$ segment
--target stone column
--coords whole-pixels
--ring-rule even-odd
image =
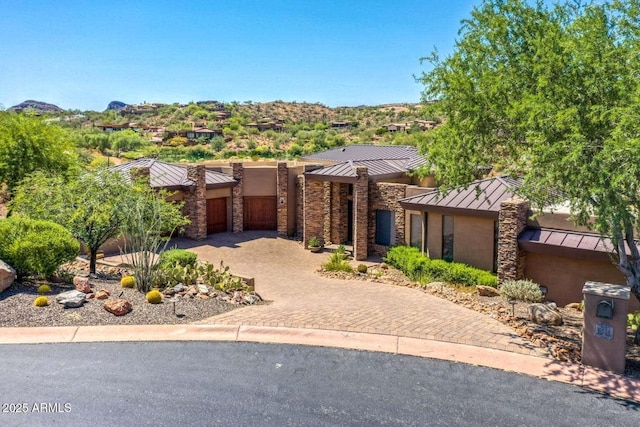
[[[330,238],[333,243],[338,244],[343,244],[347,239],[347,220],[348,216],[347,212],[348,206],[348,184],[340,183],[332,183],[331,196],[331,211],[330,215],[332,224]]]
[[[301,238],[303,237],[304,233],[304,175],[301,174],[296,177],[296,235]]]
[[[277,167],[277,229],[279,237],[288,237],[288,224],[289,226],[288,217],[288,168],[286,162],[278,162]]]
[[[187,167],[187,177],[195,183],[184,195],[184,212],[192,222],[185,227],[185,235],[190,238],[196,240],[201,240],[207,238],[207,221],[206,198],[206,171],[204,165],[191,165]]]
[[[239,162],[231,162],[233,178],[237,180],[238,184],[232,189],[232,231],[235,233],[242,232],[243,230],[244,211],[243,206],[243,164]]]
[[[323,182],[323,239],[325,242],[331,242],[331,236],[332,220],[331,216],[332,196],[331,188],[334,183],[328,182]]]
[[[526,255],[525,251],[520,250],[518,243],[518,236],[526,227],[529,208],[528,203],[521,199],[514,198],[503,201],[500,206],[499,217],[498,258],[498,283],[501,284],[509,280],[519,280],[524,278]]]
[[[303,232],[303,239],[306,249],[308,246],[308,242],[311,237],[317,237],[320,241],[321,245],[324,245],[324,238],[323,234],[324,226],[324,207],[323,203],[324,187],[323,182],[311,179],[305,176],[304,179],[304,198],[303,215],[304,219]]]
[[[357,179],[354,188],[353,196],[354,200],[354,256],[355,260],[366,260],[368,256],[368,208],[369,210],[368,195],[369,188],[368,169],[365,167],[359,166],[355,168]]]

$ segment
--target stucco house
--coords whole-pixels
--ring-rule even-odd
[[[476,181],[467,187],[455,189],[446,194],[441,194],[436,190],[415,194],[399,201],[410,217],[405,237],[406,243],[419,248],[430,257],[452,260],[497,273],[499,282],[511,279],[529,279],[545,287],[547,299],[562,305],[582,300],[582,289],[586,281],[596,281],[617,284],[625,284],[625,277],[615,266],[610,256],[614,246],[609,239],[603,238],[583,227],[576,226],[570,221],[569,212],[561,207],[534,216],[529,204],[517,195],[521,181],[504,177],[494,177]],[[631,305],[636,308],[639,302],[634,299]]]

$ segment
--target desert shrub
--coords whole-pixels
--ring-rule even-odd
[[[122,288],[134,288],[136,284],[136,280],[134,276],[128,275],[121,278],[120,284]]]
[[[197,259],[197,254],[181,249],[174,248],[162,252],[158,260],[158,267],[162,269],[169,268],[177,265],[182,267],[189,266],[195,267]]]
[[[30,275],[49,277],[64,263],[75,259],[79,252],[79,243],[66,228],[49,221],[34,220],[19,216],[13,216],[7,219],[0,220],[0,258],[11,265],[16,271],[19,277]]]
[[[47,294],[51,292],[51,289],[49,285],[45,284],[38,286],[37,292],[40,294]]]
[[[628,313],[627,318],[627,325],[630,329],[637,332],[640,326],[640,310],[639,310],[632,313]]]
[[[366,274],[368,270],[368,267],[364,264],[360,264],[357,266],[357,270],[359,273]]]
[[[509,280],[502,284],[500,288],[500,295],[506,300],[513,300],[527,302],[538,302],[543,301],[544,297],[539,285],[530,280]]]
[[[45,296],[40,296],[34,299],[34,306],[39,307],[43,307],[48,305],[48,298]]]
[[[162,294],[156,289],[150,290],[152,291],[147,292],[146,297],[147,302],[153,304],[159,304],[162,300]]]
[[[497,283],[496,276],[486,271],[474,268],[461,263],[449,262],[437,259],[433,260],[423,255],[417,248],[405,246],[396,246],[389,249],[385,258],[385,261],[392,266],[399,269],[412,280],[418,281],[422,283],[426,283],[430,281],[440,281],[467,286],[482,285],[496,287]]]
[[[353,268],[351,266],[348,261],[345,260],[342,254],[338,252],[334,252],[330,257],[328,262],[322,265],[322,268],[326,271],[334,271],[353,272]]]
[[[319,247],[320,245],[319,239],[315,236],[313,236],[309,239],[308,244],[308,246],[311,247]]]

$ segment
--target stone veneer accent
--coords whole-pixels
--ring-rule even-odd
[[[332,183],[330,182],[323,182],[323,208],[324,206],[323,215],[323,236],[324,242],[328,244],[332,242],[331,235],[332,218],[331,217],[332,195],[331,191]]]
[[[304,182],[303,209],[303,241],[306,249],[308,246],[308,242],[311,237],[317,237],[320,241],[321,245],[324,245],[324,215],[325,209],[323,201],[325,189],[324,182],[310,179],[305,176],[303,182]]]
[[[296,236],[302,238],[304,233],[304,194],[304,175],[301,174],[296,177]]]
[[[359,165],[355,170],[357,177],[353,192],[354,208],[354,259],[359,261],[368,259],[368,249],[367,245],[368,241],[369,197],[369,184],[368,169]]]
[[[369,220],[368,241],[373,253],[377,255],[386,255],[387,246],[379,245],[375,244],[376,228],[376,210],[385,210],[394,212],[395,221],[395,240],[392,244],[400,245],[404,244],[405,230],[405,211],[398,201],[406,196],[406,184],[396,183],[375,182],[370,184],[369,189],[369,201],[370,205],[369,214]]]
[[[237,233],[243,231],[244,214],[243,205],[243,179],[244,171],[243,164],[239,162],[233,162],[231,165],[233,178],[237,180],[238,184],[232,189],[232,232]]]
[[[195,186],[190,187],[189,190],[184,192],[184,203],[183,212],[192,222],[185,227],[185,236],[195,240],[204,240],[207,236],[207,221],[206,198],[206,171],[204,165],[191,165],[187,167],[187,177],[195,183]]]
[[[332,243],[338,244],[342,244],[346,242],[348,235],[348,184],[334,182],[331,186],[331,205],[330,214],[331,222],[330,239]]]
[[[509,280],[519,280],[524,278],[526,256],[526,252],[519,249],[518,242],[518,236],[526,227],[529,210],[529,206],[527,202],[521,199],[513,198],[503,201],[500,206],[499,217],[498,258],[498,283],[501,284]]]
[[[286,162],[278,162],[277,165],[277,231],[279,237],[288,237],[288,168]]]

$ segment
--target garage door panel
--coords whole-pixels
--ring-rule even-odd
[[[207,199],[207,234],[223,232],[227,232],[227,198],[215,198],[211,199]]]
[[[243,199],[244,215],[244,230],[277,230],[277,201],[275,196],[248,196]]]

